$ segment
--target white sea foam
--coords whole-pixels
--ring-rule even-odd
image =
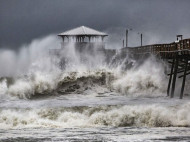
[[[190,103],[186,103],[186,104],[178,106],[173,107],[169,107],[157,105],[151,105],[121,106],[122,107],[116,106],[110,106],[88,107],[83,107],[61,108],[57,108],[35,109],[5,109],[0,111],[0,128],[11,128],[34,127],[91,127],[114,126],[118,127],[135,126],[143,127],[141,126],[156,127],[185,127],[190,126],[190,114],[189,116]]]

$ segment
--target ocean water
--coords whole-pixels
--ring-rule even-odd
[[[168,80],[165,71],[168,67],[164,62],[152,57],[147,58],[144,62],[138,63],[138,61],[133,60],[128,57],[120,58],[120,53],[119,51],[111,58],[109,62],[105,62],[105,55],[97,54],[90,55],[87,53],[81,55],[76,52],[72,44],[68,48],[64,50],[62,54],[66,61],[64,65],[64,69],[60,69],[59,64],[60,58],[54,58],[53,62],[48,53],[48,48],[58,46],[56,37],[49,36],[42,39],[35,40],[30,44],[21,48],[17,54],[12,51],[1,51],[0,56],[4,61],[0,60],[0,66],[2,69],[0,72],[1,77],[0,82],[0,141],[19,141],[31,142],[74,141],[106,141],[139,141],[190,141],[190,105],[188,93],[189,91],[189,83],[187,82],[185,93],[186,95],[183,100],[178,99],[178,94],[172,99],[166,96],[167,82]],[[178,87],[181,84],[177,84],[176,92],[178,92]],[[9,61],[9,65],[4,63]]]

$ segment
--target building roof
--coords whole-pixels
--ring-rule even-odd
[[[81,26],[76,28],[75,28],[65,32],[58,34],[58,36],[109,36],[107,34],[93,29],[85,26]]]

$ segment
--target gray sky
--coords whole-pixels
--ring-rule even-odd
[[[114,40],[118,40],[124,37],[124,28],[131,28],[135,29],[131,33],[131,45],[135,45],[138,40],[137,32],[143,33],[144,44],[147,44],[161,42],[171,42],[175,40],[176,34],[183,34],[186,38],[190,38],[190,0],[0,0],[0,47],[18,48],[25,43],[30,43],[33,39],[52,34],[56,34],[81,25],[85,25],[99,30],[108,32],[111,38],[107,41]],[[119,38],[113,38],[113,35],[118,35]]]

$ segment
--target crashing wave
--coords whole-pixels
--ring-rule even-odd
[[[30,98],[40,94],[46,95],[49,94],[56,94],[56,92],[60,94],[77,93],[83,92],[84,90],[88,89],[94,85],[98,85],[103,86],[101,85],[106,85],[108,80],[108,76],[112,74],[109,73],[101,70],[99,71],[90,71],[81,73],[79,72],[71,72],[67,73],[51,74],[53,73],[45,74],[40,72],[36,72],[36,73],[26,77],[15,80],[14,84],[9,84],[9,86],[7,90],[7,93],[13,96],[16,96],[20,98]]]
[[[85,90],[90,89],[95,85],[99,86],[103,86],[109,90],[118,92],[124,95],[134,95],[143,94],[149,95],[154,93],[157,94],[163,93],[165,90],[165,81],[163,77],[158,73],[151,69],[151,72],[139,70],[135,71],[131,70],[126,71],[126,74],[120,73],[115,73],[112,69],[112,71],[101,70],[81,72],[65,72],[53,74],[54,73],[48,73],[36,72],[34,74],[20,78],[15,79],[13,83],[10,83],[6,81],[3,85],[7,84],[6,93],[12,96],[16,96],[20,98],[31,98],[35,96],[40,94],[45,95],[50,94],[48,95],[59,94],[66,94],[73,93],[82,94]]]
[[[124,95],[136,96],[141,95],[147,95],[151,96],[151,95],[155,96],[157,94],[163,94],[166,90],[166,85],[167,81],[163,72],[163,64],[150,60],[145,61],[141,66],[135,67],[135,66],[130,69],[123,71],[119,71],[116,69],[111,69],[107,68],[101,69],[94,69],[88,70],[88,69],[80,71],[56,71],[46,72],[36,71],[32,73],[22,77],[10,79],[4,78],[1,82],[5,79],[5,83],[1,85],[7,84],[6,93],[12,96],[16,96],[20,98],[31,98],[38,95],[47,95],[64,94],[75,93],[79,94],[83,94],[84,91],[88,89],[92,89],[92,86],[103,86],[111,91],[115,91],[120,93]]]
[[[122,106],[108,106],[86,107],[81,106],[77,107],[64,108],[66,107],[58,108],[31,109],[0,109],[0,128],[11,128],[34,127],[92,127],[98,127],[107,126],[124,127],[128,126],[147,127],[190,127],[190,114],[188,113],[190,108],[190,103],[186,103],[186,104],[178,106],[172,107],[156,105],[152,105]]]
[[[72,93],[76,93],[83,94],[84,90],[91,89],[93,85],[102,86],[112,91],[116,91],[124,95],[128,95],[135,96],[139,94],[152,95],[156,94],[160,94],[166,91],[166,81],[164,71],[164,67],[162,63],[158,62],[155,58],[151,57],[146,60],[139,65],[137,61],[134,61],[127,56],[123,55],[122,52],[117,52],[111,59],[107,64],[104,56],[100,54],[94,54],[93,56],[86,54],[81,53],[80,57],[76,50],[75,52],[75,47],[71,44],[68,48],[64,49],[61,58],[65,58],[67,61],[64,70],[59,69],[59,59],[55,58],[55,63],[52,63],[53,58],[51,58],[48,52],[48,47],[56,47],[58,42],[55,37],[49,36],[39,40],[34,40],[27,48],[23,46],[19,53],[17,58],[16,53],[12,52],[2,52],[3,57],[7,56],[7,60],[11,62],[11,65],[18,65],[16,66],[7,66],[4,62],[0,63],[0,67],[4,69],[0,72],[0,76],[5,75],[10,75],[13,82],[9,82],[9,79],[5,78],[2,80],[0,80],[0,87],[3,93],[0,94],[7,94],[21,98],[31,98],[35,96],[42,95],[50,95]],[[81,56],[85,56],[85,61],[81,60]]]

